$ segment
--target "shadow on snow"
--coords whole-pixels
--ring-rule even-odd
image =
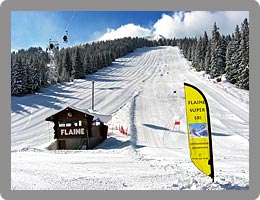
[[[220,133],[212,132],[212,135],[215,136],[231,136],[228,134]]]
[[[134,146],[134,148],[140,148],[144,146],[133,144],[133,142],[129,140],[125,141],[121,141],[113,137],[109,137],[108,139],[103,142],[103,143],[96,147],[96,149],[120,149],[124,148],[128,146]]]
[[[72,92],[68,90],[63,89],[61,85],[54,85],[47,88],[43,88],[41,93],[33,94],[29,94],[25,96],[19,97],[12,96],[11,99],[11,112],[23,114],[30,114],[30,108],[35,108],[37,109],[42,106],[47,108],[59,110],[63,107],[58,104],[62,104],[67,102],[61,100],[61,98],[68,99],[79,99],[74,97],[73,98]]]
[[[154,129],[158,130],[169,131],[170,129],[164,127],[158,126],[151,124],[143,124],[144,126]]]
[[[224,184],[220,184],[218,185],[224,189],[229,190],[248,190],[249,189],[249,185],[243,186],[235,185],[231,183],[228,183]]]

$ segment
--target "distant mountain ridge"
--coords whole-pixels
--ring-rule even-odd
[[[153,35],[145,37],[145,39],[151,40],[155,40],[158,41],[160,39],[166,39],[163,35],[157,34],[155,35]]]

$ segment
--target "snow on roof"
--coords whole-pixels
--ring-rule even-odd
[[[101,121],[106,123],[112,119],[112,115],[99,113],[99,112],[87,109],[78,108],[74,106],[68,106],[71,108],[82,112],[90,115],[94,116],[94,120],[98,119],[98,117]]]
[[[102,122],[106,123],[112,119],[112,115],[106,114],[102,114],[95,111],[90,110],[90,112],[89,110],[90,115],[94,116],[94,120],[99,118]]]
[[[108,114],[103,114],[96,111],[85,109],[80,108],[73,106],[65,106],[67,107],[63,108],[51,116],[55,115],[60,112],[68,108],[70,108],[86,114],[90,115],[94,117],[93,120],[99,119],[103,122],[106,123],[112,119],[112,116]]]

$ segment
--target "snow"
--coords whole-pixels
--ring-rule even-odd
[[[89,114],[89,115],[93,116],[93,120],[97,120],[98,119],[105,123],[106,123],[112,119],[112,116],[107,114],[100,113],[94,110],[90,109],[84,109],[78,108],[74,106],[68,106],[71,108],[75,110],[79,111],[83,113]],[[63,109],[58,111],[54,113],[53,114],[53,115],[57,114],[57,113],[62,111]]]
[[[195,72],[188,61],[183,58],[177,47],[154,47],[152,48],[141,48],[126,56],[118,59],[110,67],[104,68],[82,80],[76,80],[72,83],[62,83],[43,89],[41,93],[28,95],[21,97],[12,97],[11,108],[11,190],[18,190],[249,190],[249,91],[238,89],[226,82],[223,76],[221,82],[217,83],[202,72]],[[60,110],[69,106],[73,106],[85,110],[91,108],[92,79],[95,81],[95,112],[111,115],[112,119],[107,122],[109,128],[108,139],[93,150],[48,150],[48,146],[53,143],[53,124],[44,120]],[[186,122],[186,116],[184,92],[184,82],[192,84],[200,89],[205,95],[208,100],[210,111],[215,174],[215,182],[203,174],[194,166],[189,157],[189,151]],[[180,120],[180,127],[173,126],[175,120]],[[118,127],[123,127],[127,134],[121,134]]]

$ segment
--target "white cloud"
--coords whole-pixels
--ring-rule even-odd
[[[201,11],[193,11],[191,12],[177,12],[171,16],[164,14],[154,25],[154,34],[158,35],[162,35],[167,38],[171,38],[175,37],[178,38],[199,36],[203,35],[204,31],[207,31],[208,35],[210,35],[213,28],[214,21],[220,29],[219,28],[220,33],[225,35],[233,33],[236,25],[240,26],[246,16],[249,20],[249,11],[221,11],[217,12]]]
[[[142,27],[138,25],[130,24],[123,25],[117,29],[107,29],[106,33],[97,40],[106,40],[127,37],[148,37],[153,38],[156,36],[161,35],[166,38],[174,38],[195,37],[203,36],[205,30],[210,37],[213,27],[215,21],[219,29],[220,33],[225,35],[234,33],[235,27],[237,25],[241,26],[241,24],[246,16],[249,20],[249,11],[196,11],[186,12],[182,11],[180,12],[176,12],[172,15],[163,14],[159,20],[153,24],[152,28],[148,29]]]
[[[107,29],[107,32],[101,37],[97,40],[111,40],[119,38],[128,37],[145,37],[151,35],[151,30],[147,29],[144,28],[138,25],[130,24],[125,24],[127,25],[122,25],[122,26],[115,30],[116,29]]]

